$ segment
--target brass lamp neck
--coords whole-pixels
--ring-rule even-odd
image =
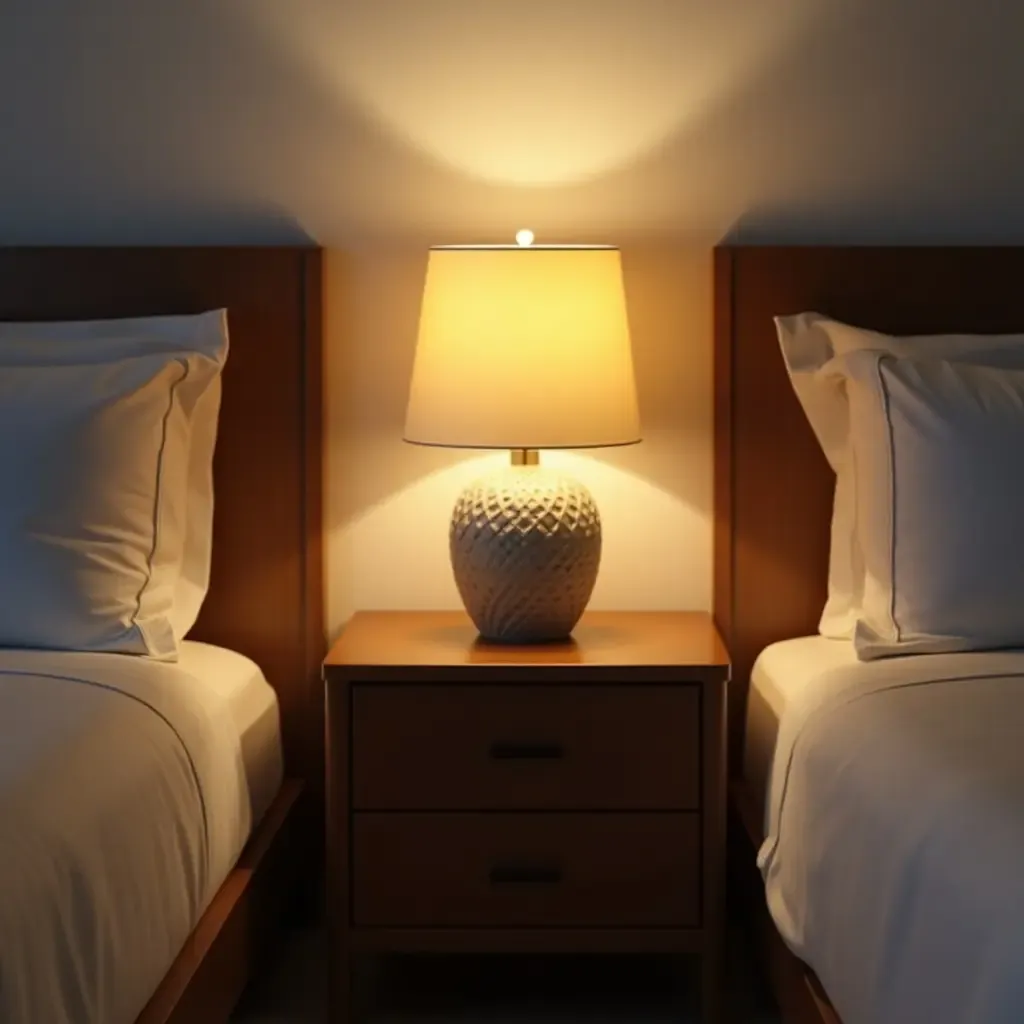
[[[530,449],[511,449],[511,464],[514,466],[534,466],[539,465],[539,451]]]

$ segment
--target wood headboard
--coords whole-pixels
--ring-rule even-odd
[[[749,671],[759,651],[773,641],[814,633],[825,599],[833,477],[788,381],[772,322],[773,316],[813,310],[855,325],[895,334],[1024,332],[1024,248],[915,247],[721,247],[714,254],[715,361],[714,615],[732,656],[734,685],[730,697],[731,764],[738,767]]]
[[[215,513],[212,578],[209,593],[191,638],[218,644],[247,654],[260,665],[279,697],[287,775],[306,779],[315,793],[322,788],[323,701],[319,667],[324,651],[322,576],[321,453],[322,449],[321,254],[316,248],[0,248],[0,320],[64,320],[189,313],[224,307],[228,310],[230,349],[225,371],[215,462]]]

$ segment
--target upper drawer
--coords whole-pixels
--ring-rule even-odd
[[[700,778],[699,686],[660,686],[418,686],[357,684],[353,689],[352,787],[354,808],[386,810],[531,809],[636,809],[691,810],[699,808]]]

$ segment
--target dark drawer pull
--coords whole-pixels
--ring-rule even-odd
[[[557,884],[561,882],[563,875],[562,870],[559,866],[548,864],[508,863],[491,866],[489,877],[491,885],[508,884]]]
[[[497,760],[556,760],[564,757],[564,749],[562,745],[557,743],[503,742],[494,742],[490,748],[490,758]]]

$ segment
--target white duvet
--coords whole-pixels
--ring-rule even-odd
[[[201,699],[201,691],[179,666],[120,655],[0,651],[0,1020],[6,1024],[130,1024],[141,1011],[236,859],[249,830],[251,813],[237,730],[225,706]]]
[[[1024,1019],[1024,652],[916,656],[838,666],[825,672],[787,707],[782,719],[766,809],[766,839],[759,856],[770,911],[787,945],[816,971],[845,1024],[1020,1024]]]

